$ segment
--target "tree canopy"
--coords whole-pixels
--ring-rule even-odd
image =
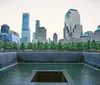
[[[48,51],[48,50],[55,51],[99,51],[100,49],[100,41],[96,41],[92,40],[94,41],[81,42],[77,42],[65,43],[58,42],[60,43],[49,42],[51,43],[45,42],[45,43],[37,41],[39,42],[35,43],[29,42],[26,46],[26,43],[25,45],[23,41],[20,45],[15,42],[11,42],[7,41],[7,42],[0,41],[0,50],[3,50],[1,49],[6,50],[14,50],[12,51],[16,50],[14,51],[19,50],[33,50]]]

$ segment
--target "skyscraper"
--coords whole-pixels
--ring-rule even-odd
[[[46,40],[46,35],[47,29],[46,31],[45,27],[39,27],[37,31],[37,41],[39,41],[44,43],[48,40]]]
[[[1,31],[0,36],[0,40],[5,42],[6,41],[15,42],[19,44],[20,44],[20,40],[19,35],[17,32],[13,31],[10,30],[10,26],[6,24],[2,24],[4,25],[1,25]]]
[[[50,37],[48,40],[48,43],[52,42],[51,41]]]
[[[58,36],[55,32],[53,35],[53,42],[56,43],[58,42]]]
[[[33,33],[33,38],[32,42],[35,43],[37,43],[37,34],[35,33]]]
[[[10,28],[7,24],[3,24],[2,26],[1,24],[1,33],[5,33],[9,34],[9,30]]]
[[[78,11],[79,10],[73,9],[68,9],[70,10],[66,13],[65,17],[64,28],[64,39],[70,39],[72,37],[78,39],[79,39],[81,34],[83,33],[82,28],[82,26],[80,20],[80,15]]]
[[[29,21],[29,13],[23,13],[22,22],[22,43],[23,41],[26,45],[29,41],[30,43],[30,34]]]
[[[36,20],[36,33],[37,31],[40,26],[40,21],[38,20]]]

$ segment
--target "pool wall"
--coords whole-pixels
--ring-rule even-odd
[[[45,62],[49,62],[47,63],[51,62],[50,63],[54,62],[55,64],[55,62],[62,63],[78,63],[76,62],[80,63],[84,63],[95,67],[100,68],[100,53],[92,52],[7,52],[3,53],[0,53],[0,69],[2,69],[6,67],[14,64],[18,62],[16,61],[25,62],[41,62],[39,63]]]
[[[80,63],[79,62],[87,64],[93,66],[97,68],[100,68],[100,53],[94,52],[18,52],[19,57],[22,61],[23,62],[59,62],[63,63],[66,62],[67,64],[67,62],[71,63],[69,62],[74,63],[72,62],[76,63]]]
[[[82,62],[83,58],[83,56],[81,52],[19,52],[18,55],[20,60],[22,60],[24,62],[62,62],[60,63],[67,62]]]
[[[0,53],[0,69],[1,69],[14,64],[17,63],[17,57],[16,59],[17,52],[6,52],[4,53]]]
[[[84,63],[85,63],[97,68],[100,68],[100,53],[92,52],[83,52],[84,59]]]

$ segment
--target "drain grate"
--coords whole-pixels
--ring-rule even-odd
[[[33,77],[31,81],[32,82],[67,82],[68,84],[68,81],[64,75],[65,74],[61,71],[37,71]]]

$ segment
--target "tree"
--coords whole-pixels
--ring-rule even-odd
[[[12,43],[13,42],[7,41],[5,42],[4,42],[3,46],[4,50],[12,50]]]
[[[39,41],[37,43],[37,50],[44,50],[44,43]]]
[[[4,42],[3,45],[3,49],[6,50],[7,50],[7,42]]]
[[[67,51],[69,50],[69,43],[65,43],[63,44],[63,48],[66,52]]]
[[[3,49],[3,43],[4,42],[0,41],[0,50]]]
[[[69,50],[74,51],[77,49],[76,46],[76,42],[72,42],[70,43],[69,44]]]
[[[51,42],[50,46],[51,44],[51,50],[56,50],[57,48],[56,44],[53,42]]]
[[[86,50],[90,50],[90,47],[91,43],[89,39],[86,44],[87,48],[86,46]]]
[[[45,42],[44,46],[44,50],[48,50],[49,49],[49,45],[48,42]]]
[[[42,50],[43,52],[44,48],[44,43],[42,42],[40,42],[40,50]]]
[[[20,45],[20,49],[23,50],[27,49],[26,48],[25,44],[24,43],[23,41]]]
[[[37,44],[35,42],[33,45],[33,48],[31,49],[36,50],[37,48]]]
[[[11,50],[12,50],[13,47],[12,42],[8,42],[8,49]]]
[[[91,49],[96,50],[97,48],[97,43],[94,39],[93,41],[92,39],[90,47]]]
[[[81,42],[76,42],[76,50],[81,51],[83,50],[83,43]]]
[[[27,49],[32,49],[33,47],[33,43],[29,42],[27,45]]]
[[[98,41],[97,44],[97,50],[100,50],[100,41]]]
[[[62,43],[60,41],[57,46],[57,50],[59,51],[63,50]]]
[[[48,43],[48,49],[51,50],[51,43]]]
[[[82,50],[87,50],[87,42],[83,42],[82,48],[84,49]]]
[[[14,50],[18,50],[19,48],[18,44],[15,42],[13,42],[12,45],[12,49]]]

